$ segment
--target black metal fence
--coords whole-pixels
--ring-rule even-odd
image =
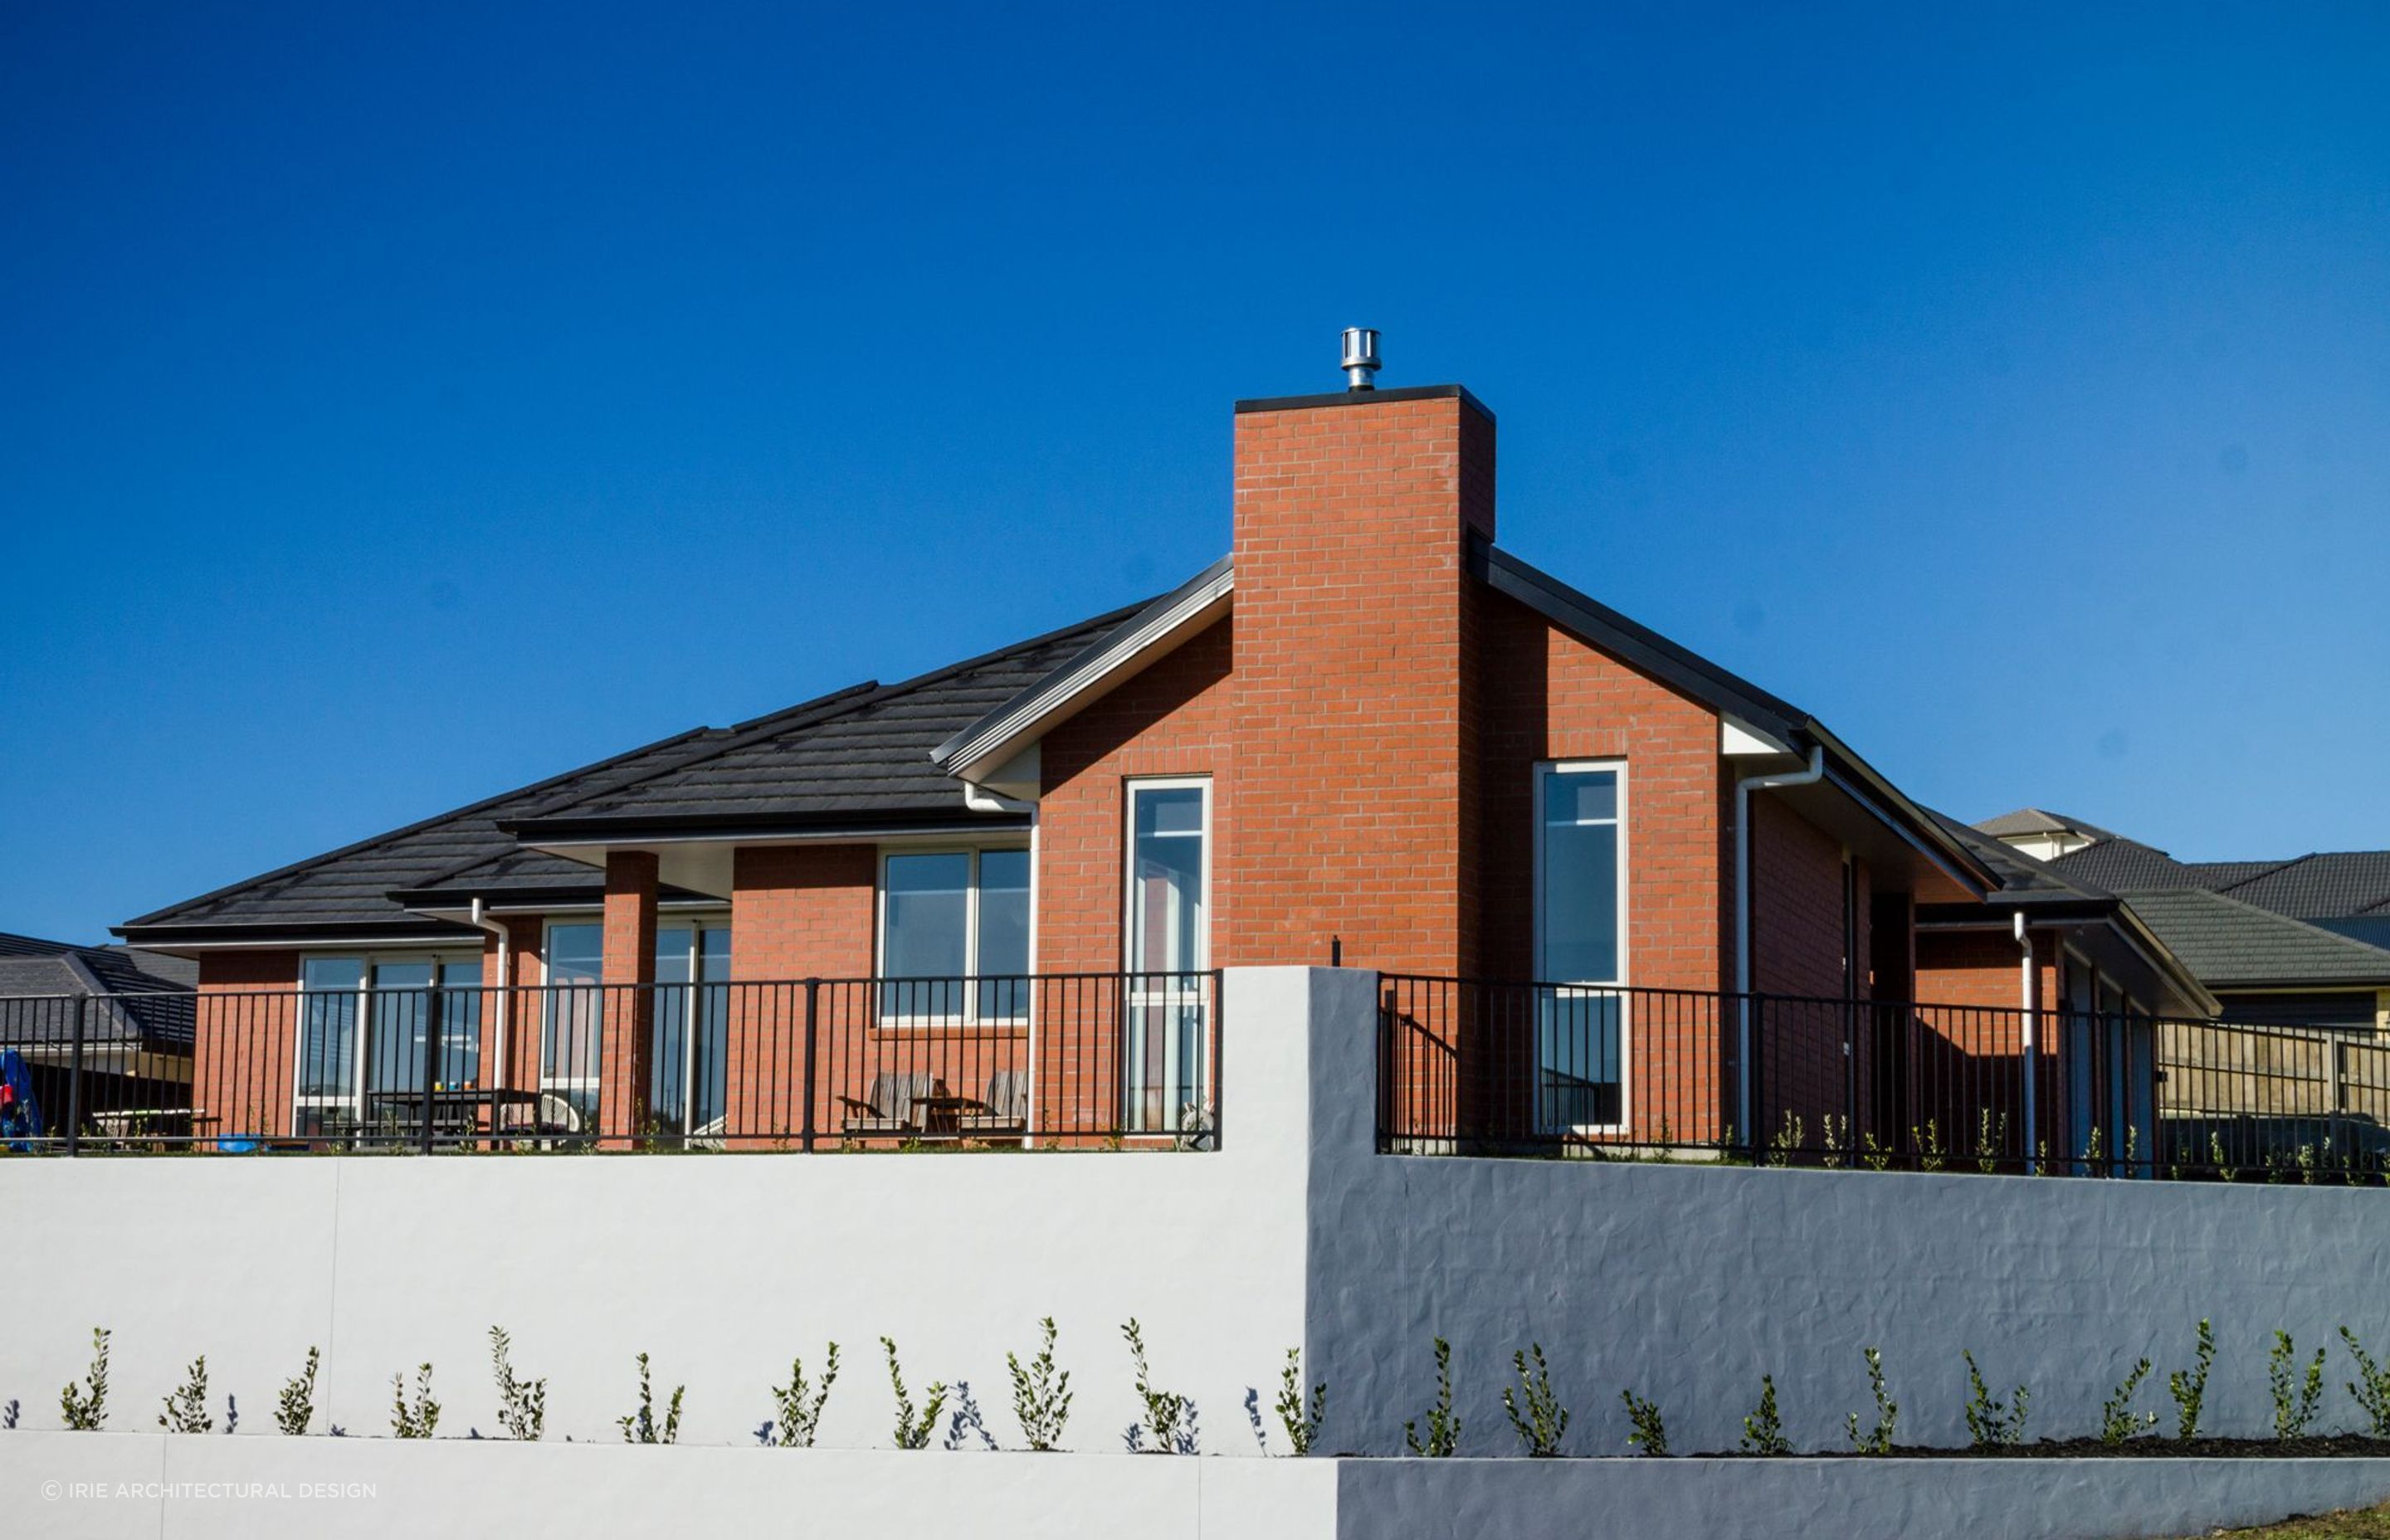
[[[2117,1014],[1392,976],[1381,978],[1378,1126],[1380,1149],[1401,1153],[1656,1156],[1891,1170],[2390,1183],[2390,1040],[2349,1028],[2259,1026]]]
[[[0,999],[0,1154],[153,1150],[282,1151],[797,1150],[916,1147],[1214,1149],[1220,1139],[1221,988],[1215,972],[949,978],[243,991]]]

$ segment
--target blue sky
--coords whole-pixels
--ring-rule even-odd
[[[0,929],[88,940],[130,915],[693,725],[741,719],[863,677],[898,678],[1166,587],[1227,547],[1231,400],[1332,388],[1338,327],[1382,327],[1389,384],[1463,380],[1500,414],[1503,543],[1816,712],[1917,796],[1969,819],[2036,802],[2202,859],[2381,845],[2390,761],[2390,7],[1132,7],[45,6],[0,3]]]

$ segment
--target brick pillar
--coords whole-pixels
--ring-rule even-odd
[[[647,1130],[653,1048],[651,989],[612,986],[653,985],[657,923],[658,857],[650,852],[615,851],[608,853],[604,902],[603,975],[606,990],[599,1094],[600,1135],[611,1138],[636,1137]]]
[[[1457,386],[1240,403],[1236,425],[1234,693],[1237,821],[1214,856],[1237,899],[1215,956],[1236,966],[1326,962],[1331,935],[1341,935],[1349,966],[1468,974],[1478,965],[1478,837],[1472,808],[1477,753],[1477,597],[1465,567],[1471,535],[1494,535],[1495,428],[1492,416]]]

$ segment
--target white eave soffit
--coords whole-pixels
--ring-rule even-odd
[[[1791,755],[1796,752],[1792,746],[1730,715],[1720,715],[1720,752],[1723,757],[1733,758],[1767,757]]]

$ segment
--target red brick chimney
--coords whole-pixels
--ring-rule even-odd
[[[1475,819],[1476,616],[1465,559],[1471,532],[1491,540],[1495,528],[1495,423],[1491,413],[1458,385],[1374,391],[1365,386],[1336,394],[1242,402],[1236,408],[1233,556],[1237,798],[1224,962],[1326,964],[1336,935],[1351,966],[1468,974],[1477,963]]]

